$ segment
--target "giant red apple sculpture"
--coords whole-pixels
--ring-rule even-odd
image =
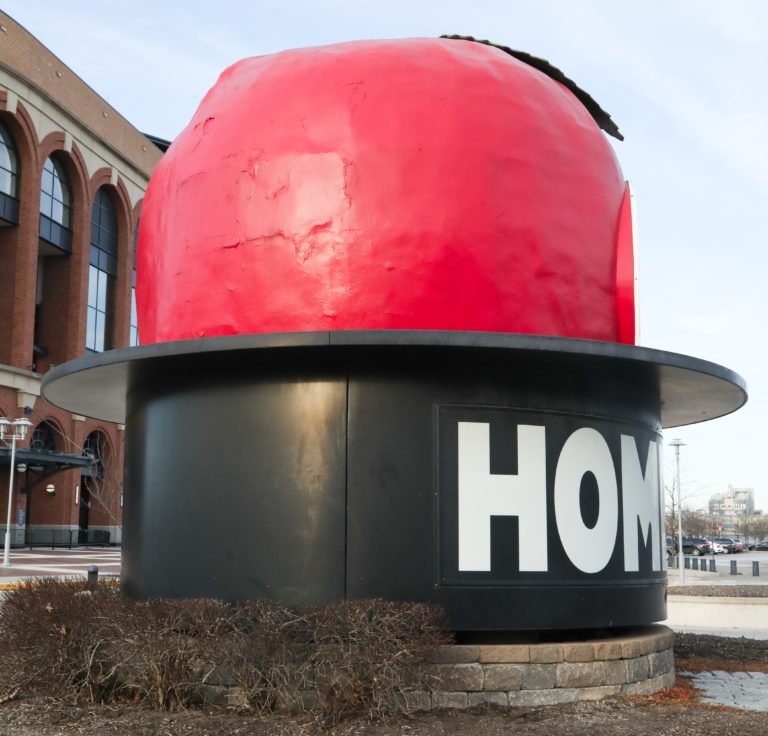
[[[230,334],[355,329],[466,330],[526,333],[635,342],[631,225],[626,185],[610,145],[583,103],[562,84],[498,48],[466,40],[410,39],[345,43],[246,59],[226,70],[155,170],[144,202],[138,259],[140,328],[142,343]]]

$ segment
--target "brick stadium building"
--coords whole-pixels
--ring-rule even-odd
[[[122,426],[91,420],[59,410],[40,397],[41,376],[53,366],[85,354],[138,343],[134,301],[134,251],[143,195],[150,174],[162,154],[158,147],[135,128],[13,19],[0,11],[0,415],[12,419],[25,416],[33,423],[17,457],[11,529],[13,544],[121,540],[123,437]],[[0,535],[5,531],[10,450],[0,447]]]

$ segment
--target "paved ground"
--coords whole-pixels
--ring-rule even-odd
[[[709,703],[739,708],[745,710],[768,712],[768,674],[760,672],[741,672],[731,673],[720,671],[713,672],[691,673],[683,672],[678,673],[690,678],[694,686],[702,692],[702,700]],[[685,584],[692,586],[764,585],[768,580],[768,555],[750,553],[749,558],[739,562],[738,568],[745,574],[729,575],[730,564],[721,564],[721,559],[717,560],[718,572],[713,573],[689,570],[685,570]],[[764,639],[768,638],[765,630],[748,629],[748,622],[734,622],[734,626],[726,629],[710,629],[687,627],[678,630],[697,634]],[[669,569],[669,586],[679,585],[679,571]],[[751,576],[751,559],[759,559],[761,576]]]
[[[710,561],[714,560],[716,571],[712,572],[700,570],[684,569],[685,585],[706,584],[736,584],[740,585],[749,584],[765,584],[768,579],[768,552],[751,552],[728,555],[707,556],[696,558],[699,564],[706,563],[708,568]],[[669,578],[669,585],[679,585],[679,570],[670,568],[668,572]],[[753,576],[753,562],[758,562],[759,576]],[[736,562],[737,574],[733,575],[730,571],[732,561]],[[689,556],[689,560],[695,559]]]
[[[747,710],[768,712],[768,674],[761,672],[740,672],[730,673],[721,671],[696,673],[684,672],[678,673],[690,678],[694,686],[702,691],[702,701],[716,705],[723,705]]]
[[[119,548],[95,548],[63,550],[24,549],[12,550],[10,556],[11,567],[0,566],[0,588],[30,577],[53,576],[86,576],[90,565],[97,565],[101,574],[119,574],[121,566],[121,552]]]
[[[98,565],[101,573],[120,574],[120,548],[92,547],[88,548],[47,550],[43,549],[27,549],[11,550],[11,567],[7,568],[0,566],[0,584],[19,580],[30,577],[56,575],[85,575],[90,564]],[[763,585],[768,583],[768,552],[757,553],[753,552],[740,555],[718,556],[716,560],[718,569],[716,573],[705,572],[700,570],[685,570],[685,585]],[[679,584],[678,570],[669,569],[669,586],[675,586]],[[737,559],[739,575],[729,575],[730,559]],[[760,562],[760,576],[752,576],[751,571],[751,564],[754,559]]]
[[[718,556],[717,561],[719,571],[715,573],[691,570],[684,570],[684,586],[727,586],[764,585],[768,584],[768,553],[749,553],[746,562],[749,568],[749,574],[730,575],[727,571],[730,565],[721,565],[721,558],[726,556]],[[748,621],[733,621],[732,626],[715,628],[695,627],[679,627],[664,623],[674,630],[689,633],[763,640],[768,639],[768,630],[763,629],[751,628]],[[679,583],[679,571],[675,569],[668,569],[668,583],[670,587],[677,587]],[[751,562],[754,558],[760,561],[760,576],[751,576]],[[740,569],[748,569],[740,563]]]

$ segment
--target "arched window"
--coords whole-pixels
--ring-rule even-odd
[[[130,340],[129,345],[133,347],[139,345],[138,322],[137,316],[136,293],[136,263],[137,245],[139,229],[138,222],[134,234],[133,267],[132,274],[131,305],[130,328]]]
[[[117,271],[117,219],[115,211],[106,188],[102,187],[96,193],[92,210],[87,318],[86,347],[89,351],[101,352],[112,347],[114,326],[114,296]]]
[[[50,422],[43,421],[36,427],[32,433],[29,445],[30,450],[38,452],[51,452],[55,451],[56,444],[55,437],[55,429]]]
[[[106,471],[110,460],[109,446],[105,435],[97,429],[88,435],[83,446],[83,455],[92,459],[90,464],[81,469],[81,480],[79,498],[79,530],[78,539],[79,543],[84,543],[92,539],[89,529],[89,525],[91,521],[91,512],[92,500],[96,500],[97,506],[103,507],[107,499],[108,487],[105,483],[107,475]]]
[[[72,236],[71,231],[71,195],[68,177],[62,165],[51,156],[46,160],[42,173],[40,204],[40,237],[45,241],[68,253],[71,252]]]
[[[18,201],[19,181],[19,160],[14,142],[6,128],[0,123],[0,219],[13,224],[18,223],[19,205]]]
[[[89,474],[93,477],[100,478],[103,476],[107,453],[108,451],[106,438],[102,432],[97,430],[90,433],[86,438],[83,447],[83,455],[92,458],[92,463]]]

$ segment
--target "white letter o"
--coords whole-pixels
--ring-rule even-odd
[[[607,444],[599,432],[590,428],[581,428],[573,433],[565,443],[559,457],[555,477],[554,497],[556,521],[559,535],[567,555],[577,568],[588,573],[597,573],[606,566],[614,552],[618,523],[618,494],[616,474],[612,458]],[[599,513],[597,522],[593,528],[587,527],[583,521],[580,502],[581,481],[587,472],[593,473],[596,479],[599,495]]]

